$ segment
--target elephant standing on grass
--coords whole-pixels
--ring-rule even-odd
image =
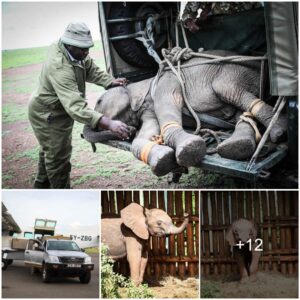
[[[138,129],[137,133],[132,143],[132,151],[135,157],[147,163],[151,168],[152,172],[158,176],[164,175],[181,166],[187,167],[199,165],[206,152],[206,144],[201,136],[188,133],[183,129],[183,125],[194,125],[196,123],[183,117],[182,112],[185,105],[183,97],[183,92],[178,78],[169,70],[162,73],[153,89],[152,78],[128,85],[127,88],[117,87],[109,90],[103,94],[96,104],[95,110],[100,112],[111,118],[120,120]],[[181,73],[185,81],[186,89],[186,97],[192,108],[199,113],[204,113],[235,124],[235,129],[231,137],[219,144],[217,148],[218,154],[223,157],[236,160],[243,160],[251,157],[255,150],[259,135],[256,125],[256,120],[267,128],[274,114],[273,108],[258,98],[260,82],[260,62],[255,61],[240,63],[227,62],[196,65],[208,59],[197,57],[182,63]],[[119,138],[114,134],[103,130],[96,132],[85,126],[83,134],[86,140],[92,143],[100,142]],[[270,132],[270,140],[275,143],[283,140],[286,136],[287,120],[286,116],[280,116]],[[235,55],[231,52],[218,50],[202,52],[202,53],[223,56]],[[164,145],[152,141],[153,136],[159,135],[163,139]],[[185,68],[185,64],[195,64]],[[240,116],[246,111],[248,116]]]
[[[101,219],[101,242],[107,246],[108,246],[108,255],[115,260],[121,259],[127,256],[130,268],[130,276],[136,285],[138,285],[143,282],[143,278],[147,263],[148,257],[147,244],[150,236],[164,237],[166,235],[182,233],[186,227],[189,221],[188,214],[185,214],[183,223],[178,228],[173,224],[171,219],[165,211],[156,208],[152,209],[147,209],[136,203],[133,203],[121,210],[121,218]]]
[[[226,239],[233,248],[233,253],[238,265],[240,277],[241,282],[248,278],[255,280],[258,269],[259,264],[259,260],[261,252],[257,248],[258,245],[256,241],[257,234],[257,230],[256,226],[253,221],[241,218],[232,223],[232,224],[228,229],[226,233]],[[245,245],[239,248],[237,245],[240,242]],[[249,243],[246,242],[251,240],[251,252],[249,248]]]

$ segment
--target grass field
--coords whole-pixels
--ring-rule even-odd
[[[37,164],[39,147],[28,120],[27,109],[30,96],[36,87],[43,62],[47,55],[48,47],[25,49],[2,51],[2,155],[2,188],[31,188],[36,170]],[[176,188],[225,187],[234,187],[234,181],[229,178],[209,173],[193,168],[189,169],[189,174],[183,174],[179,184],[167,184],[167,176],[158,178],[152,174],[148,166],[134,158],[131,153],[100,144],[97,145],[97,152],[93,153],[90,144],[79,137],[84,125],[75,122],[73,133],[73,152],[71,161],[73,166],[71,177],[73,188],[136,188]],[[95,85],[87,84],[87,98],[89,106],[93,108],[98,97],[103,92],[103,88]],[[105,69],[105,61],[99,40],[91,50],[90,55],[102,69]]]

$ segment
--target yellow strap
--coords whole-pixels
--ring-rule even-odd
[[[163,136],[166,130],[172,127],[177,127],[182,128],[182,127],[179,123],[175,121],[170,121],[172,122],[165,123],[161,128],[161,133],[160,135],[156,135],[152,137],[152,142],[147,143],[142,149],[141,152],[140,159],[147,164],[149,154],[153,146],[159,144],[163,144]]]
[[[261,137],[261,135],[257,127],[256,123],[253,119],[253,115],[251,113],[247,112],[246,112],[241,115],[239,120],[236,125],[237,127],[242,121],[246,122],[251,125],[251,126],[255,132],[255,138],[257,144],[260,141]]]
[[[248,111],[249,112],[253,115],[255,116],[257,113],[261,108],[264,104],[264,100],[263,102],[262,100],[258,98],[259,99],[255,99],[250,105]]]
[[[182,128],[182,127],[178,122],[174,121],[169,121],[171,122],[166,123],[162,126],[161,127],[161,136],[163,136],[165,134],[166,130],[172,127],[177,127]]]
[[[143,147],[141,151],[141,155],[140,159],[145,163],[147,164],[148,160],[148,157],[151,150],[153,146],[157,144],[156,142],[150,142],[148,143]]]

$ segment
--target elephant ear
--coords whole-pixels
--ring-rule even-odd
[[[129,205],[121,210],[121,218],[124,224],[128,227],[139,237],[146,240],[149,238],[149,234],[148,229],[146,223],[146,209],[136,203],[132,203]]]
[[[127,111],[129,110],[130,104],[130,97],[126,88],[122,87],[115,87],[113,88],[108,90],[104,93],[102,95],[100,99],[98,99],[95,109],[98,112],[102,113],[107,117],[111,118],[112,119],[117,119],[122,112]]]
[[[134,112],[138,111],[144,102],[145,98],[147,95],[149,91],[152,78],[151,78],[147,80],[143,80],[134,84],[134,88],[132,88],[129,84],[128,89],[129,94],[131,101],[130,100],[131,108]]]
[[[236,244],[233,233],[233,225],[230,225],[228,229],[227,230],[226,235],[226,239],[230,245],[230,246],[234,246]]]
[[[255,240],[257,238],[258,228],[258,227],[255,221],[253,220],[251,221],[253,226],[252,229],[253,238],[251,239]]]

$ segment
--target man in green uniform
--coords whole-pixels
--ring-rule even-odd
[[[195,32],[199,30],[198,19],[198,10],[201,9],[199,20],[204,21],[210,16],[215,15],[225,15],[232,14],[243,11],[249,10],[260,7],[262,5],[258,2],[188,2],[185,7],[183,12],[182,19],[184,26],[190,30],[191,32]]]
[[[31,97],[29,108],[29,118],[35,135],[40,145],[38,169],[34,185],[35,188],[70,188],[70,177],[71,165],[70,161],[72,148],[71,144],[72,132],[74,120],[84,124],[88,124],[93,128],[99,127],[110,130],[118,134],[121,138],[126,139],[129,133],[127,125],[119,121],[112,120],[89,108],[85,99],[85,82],[90,82],[107,88],[115,86],[124,86],[128,81],[124,78],[116,79],[104,71],[101,71],[91,58],[88,56],[90,47],[94,46],[90,31],[84,23],[70,23],[67,27],[63,35],[58,42],[54,43],[50,48],[46,62],[44,64],[40,75],[38,88]]]

